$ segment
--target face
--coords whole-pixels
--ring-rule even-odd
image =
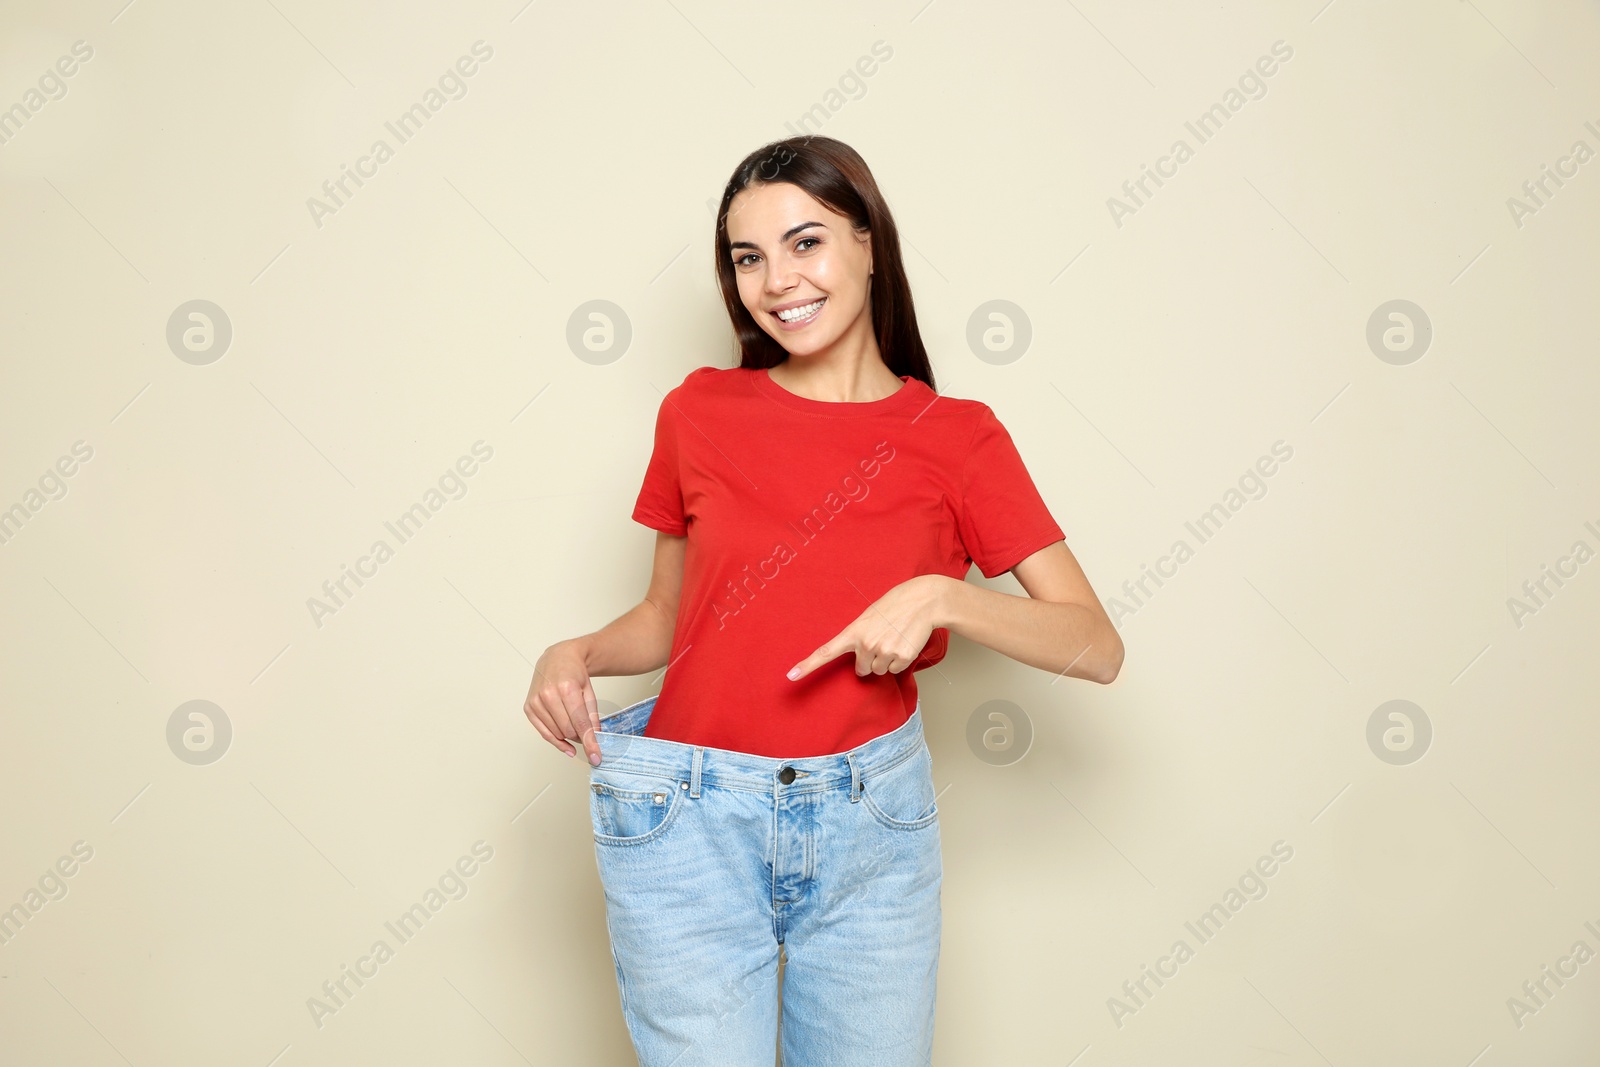
[[[792,183],[753,184],[738,192],[730,203],[727,222],[730,254],[741,301],[757,323],[793,356],[807,356],[827,350],[840,340],[871,338],[869,291],[871,256],[870,232],[853,230],[850,219],[836,213]],[[800,318],[788,323],[774,313],[798,307]]]

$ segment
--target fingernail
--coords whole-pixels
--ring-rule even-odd
[[[564,754],[570,758],[575,756],[575,752],[570,750],[566,750]]]
[[[600,754],[597,752],[590,755],[589,760],[592,766],[598,766],[600,763]]]

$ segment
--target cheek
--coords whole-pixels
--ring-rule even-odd
[[[761,307],[761,288],[759,282],[751,275],[738,275],[737,280],[737,291],[741,302],[747,311],[759,322],[767,317]]]
[[[864,268],[859,271],[860,277],[856,277],[858,269],[835,258],[817,263],[812,275],[814,282],[842,304],[854,304],[864,300],[866,291],[866,276]]]

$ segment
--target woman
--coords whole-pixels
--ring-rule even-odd
[[[581,744],[590,761],[592,826],[624,1016],[642,1067],[771,1065],[778,1044],[789,1067],[917,1066],[930,1063],[940,928],[941,863],[935,794],[914,673],[943,659],[950,630],[1033,667],[1109,684],[1120,670],[1124,647],[999,422],[985,404],[939,396],[918,330],[893,220],[869,170],[854,150],[829,137],[776,141],[741,161],[723,193],[715,237],[718,281],[742,351],[739,367],[694,369],[659,405],[652,456],[632,516],[657,531],[652,580],[642,603],[598,632],[555,644],[540,657],[524,710],[542,737],[570,757]],[[601,721],[590,677],[643,673],[669,666],[661,692]],[[1011,569],[1029,596],[993,592],[962,580],[973,562],[987,578]]]

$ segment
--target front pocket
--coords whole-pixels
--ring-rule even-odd
[[[924,745],[918,752],[887,769],[862,779],[862,802],[875,819],[892,829],[913,830],[932,826],[937,820],[936,795],[931,772],[931,755]]]
[[[591,775],[590,794],[591,819],[596,842],[608,844],[639,844],[659,837],[667,828],[680,805],[679,784],[669,778],[612,772],[606,781]]]

